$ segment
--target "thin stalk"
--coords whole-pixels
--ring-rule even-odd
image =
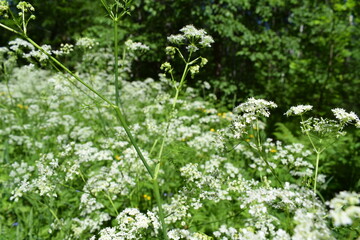
[[[15,30],[1,23],[0,22],[0,27],[2,27],[7,30],[19,35],[23,36],[23,34],[22,33]]]
[[[164,216],[162,205],[162,201],[160,195],[159,187],[158,184],[157,179],[153,179],[153,184],[156,201],[158,206],[159,212],[160,224],[161,222],[163,235],[164,240],[168,240],[167,231],[167,226],[164,219],[165,219]]]
[[[86,182],[85,178],[81,170],[79,168],[79,174],[82,179],[85,184]]]
[[[316,160],[315,174],[314,181],[314,192],[316,195],[317,181],[318,169],[320,156],[321,152],[315,152],[317,153]]]
[[[131,143],[134,147],[139,157],[146,169],[148,173],[153,179],[154,175],[150,167],[144,157],[135,140],[131,133],[129,128],[121,111],[119,107],[114,105],[112,105],[112,106],[116,113],[116,116],[121,123],[124,129],[128,136]]]
[[[178,86],[175,86],[176,91],[175,96],[173,100],[172,108],[167,120],[167,125],[163,136],[159,153],[158,158],[158,162],[155,168],[155,174],[154,172],[153,182],[154,192],[157,203],[159,210],[159,216],[162,227],[163,235],[164,240],[168,240],[167,231],[167,226],[164,219],[164,215],[163,211],[162,206],[158,183],[157,180],[158,175],[162,161],[161,160],[164,147],[167,137],[170,126],[171,121],[173,112],[175,111],[176,106],[178,97],[181,89],[185,81],[189,68],[189,62],[186,62],[186,63],[180,82]]]
[[[54,217],[55,217],[57,221],[61,221],[59,219],[53,210],[48,206],[49,210]]]
[[[260,156],[262,160],[266,163],[267,166],[270,170],[273,176],[274,176],[281,186],[283,186],[282,182],[280,180],[275,172],[275,171],[271,165],[269,163],[266,158],[262,156],[262,148],[261,144],[260,133],[259,129],[258,120],[256,120],[256,125],[257,141],[257,151],[259,151]]]
[[[308,138],[310,142],[313,147],[313,148],[317,153],[318,151],[318,150],[311,138],[311,137],[308,131],[305,131],[306,135]],[[301,121],[304,122],[303,119],[302,114],[301,117]]]
[[[120,99],[119,94],[120,96],[119,89],[120,87],[118,77],[119,79],[118,66],[118,20],[116,17],[113,21],[114,27],[114,50],[115,64],[114,68],[115,86],[115,93],[116,105],[119,106],[120,106]]]
[[[111,204],[117,216],[119,215],[119,214],[110,196],[108,192],[105,192],[106,197],[107,197]]]
[[[26,27],[25,16],[24,7],[22,10],[22,19],[23,31],[25,35],[27,35],[27,31]]]
[[[321,148],[318,149],[315,145],[308,131],[305,131],[306,135],[308,138],[310,142],[313,147],[313,148],[316,153],[316,163],[315,170],[314,183],[314,187],[313,189],[315,194],[316,194],[317,184],[317,178],[319,165],[320,155],[325,149],[326,148],[321,149]],[[303,123],[303,118],[301,114],[301,120]]]
[[[9,86],[9,77],[7,73],[7,69],[5,63],[3,65],[5,78],[5,82],[7,91],[12,104],[14,105],[14,99],[11,93]]]
[[[186,78],[188,71],[189,67],[189,63],[186,63],[180,82],[178,86],[175,86],[176,92],[174,97],[173,100],[172,108],[168,117],[167,122],[166,128],[164,133],[163,136],[160,149],[158,156],[158,162],[155,169],[155,179],[157,178],[160,167],[162,161],[161,160],[164,147],[167,137],[170,126],[171,121],[173,112],[175,111],[176,106],[178,97],[182,86]]]

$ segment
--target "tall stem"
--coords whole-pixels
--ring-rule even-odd
[[[129,128],[121,111],[119,107],[117,106],[112,105],[112,106],[116,113],[116,115],[118,119],[121,123],[131,143],[135,149],[139,157],[146,169],[151,178],[155,177],[150,167],[144,157],[135,140],[132,134],[131,133]]]
[[[114,50],[115,64],[114,68],[115,86],[115,93],[116,105],[120,107],[120,99],[119,94],[120,96],[119,90],[120,86],[118,78],[119,75],[118,70],[118,20],[116,17],[113,21],[114,27]]]
[[[167,231],[167,226],[164,219],[165,219],[163,210],[162,206],[162,202],[159,189],[158,182],[156,178],[154,179],[153,180],[153,188],[158,208],[159,212],[159,216],[160,222],[162,226],[162,228],[163,236],[164,240],[168,240]]]
[[[316,195],[317,184],[317,180],[318,170],[320,155],[322,153],[317,151],[316,154],[317,152],[316,159],[316,165],[315,169],[314,184],[314,192]]]
[[[261,159],[265,162],[267,166],[270,170],[273,176],[274,176],[281,186],[283,186],[283,185],[278,176],[273,168],[269,163],[266,158],[266,156],[263,156],[261,141],[260,137],[260,133],[259,128],[258,119],[256,120],[256,124],[257,142],[257,150],[259,153]]]
[[[325,149],[326,148],[321,149],[320,146],[318,149],[316,146],[311,137],[309,133],[309,131],[305,131],[305,133],[311,144],[313,148],[316,153],[316,163],[315,170],[314,183],[314,187],[313,189],[315,194],[316,194],[317,184],[317,178],[319,165],[320,155]],[[301,121],[304,122],[303,117],[301,114]],[[305,130],[305,127],[304,128]]]
[[[168,240],[167,231],[167,226],[164,219],[164,214],[163,212],[159,188],[157,179],[160,169],[162,162],[161,160],[164,147],[167,137],[171,122],[172,116],[176,108],[177,100],[182,87],[185,81],[189,68],[189,64],[187,61],[180,81],[179,86],[175,86],[176,90],[176,92],[173,101],[172,107],[169,115],[167,119],[166,129],[165,130],[163,136],[159,153],[158,158],[158,162],[155,168],[155,174],[154,172],[153,182],[154,192],[158,206],[159,210],[159,216],[162,227],[163,235],[164,240]]]
[[[113,208],[113,209],[117,216],[118,214],[119,216],[119,214],[116,208],[114,203],[111,198],[110,194],[106,191],[105,190],[105,194]]]
[[[178,86],[175,86],[176,90],[175,97],[174,95],[172,107],[169,115],[167,119],[167,123],[166,126],[161,143],[160,152],[159,150],[158,159],[158,163],[155,169],[155,178],[157,178],[158,173],[160,169],[161,161],[164,145],[166,141],[172,118],[172,114],[173,114],[176,108],[177,101],[180,91],[185,80],[188,72],[189,67],[189,63],[187,62],[184,69],[180,82]]]

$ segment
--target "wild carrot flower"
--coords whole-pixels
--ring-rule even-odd
[[[360,193],[342,191],[344,192],[341,192],[334,198],[329,202],[327,202],[327,206],[328,204],[330,208],[330,216],[334,222],[335,227],[336,226],[347,225],[351,225],[352,224],[354,219],[360,219]]]
[[[188,25],[179,30],[183,34],[171,35],[167,38],[169,42],[176,45],[187,45],[186,48],[189,52],[196,52],[199,48],[210,47],[211,47],[211,45],[214,41],[212,37],[208,35],[206,31],[202,29],[197,29],[192,25]],[[173,54],[176,53],[172,50],[170,48],[168,52]]]
[[[85,37],[84,37],[79,39],[78,39],[76,43],[76,46],[83,47],[81,48],[87,49],[91,49],[96,45],[99,43],[95,41],[96,40],[91,38]]]
[[[234,133],[234,138],[241,138],[245,134],[247,134],[247,129],[249,126],[256,127],[256,128],[260,127],[260,121],[258,121],[260,117],[269,117],[270,113],[269,109],[278,107],[274,102],[261,99],[256,99],[252,97],[245,102],[241,104],[234,109],[234,119],[232,125],[232,129]]]
[[[128,50],[135,51],[145,51],[149,50],[149,47],[146,45],[140,42],[135,42],[129,39],[125,42],[125,46],[126,46]]]
[[[337,119],[341,122],[340,123],[345,125],[346,124],[354,121],[358,123],[360,120],[358,116],[353,112],[347,113],[344,109],[340,108],[334,108],[336,109],[332,109],[332,111]]]
[[[294,106],[289,109],[289,110],[284,114],[288,116],[297,115],[301,115],[306,112],[311,110],[314,107],[310,105],[297,105],[299,106]]]

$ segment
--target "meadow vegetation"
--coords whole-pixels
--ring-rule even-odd
[[[185,25],[168,35],[161,36],[160,42],[167,42],[161,53],[155,55],[154,44],[143,44],[127,34],[125,39],[121,25],[131,21],[133,12],[138,13],[139,1],[117,0],[110,3],[106,0],[94,1],[103,8],[104,26],[108,26],[112,37],[108,38],[94,37],[89,33],[73,42],[56,43],[52,46],[32,39],[30,27],[38,12],[31,3],[0,0],[0,28],[14,35],[0,50],[0,239],[88,239],[92,240],[153,239],[200,239],[204,240],[217,239],[360,239],[359,138],[360,119],[354,111],[331,106],[340,99],[329,102],[330,108],[322,106],[328,98],[327,86],[339,86],[332,79],[336,61],[332,59],[327,73],[328,79],[322,79],[317,101],[310,105],[310,97],[296,98],[304,89],[290,88],[296,96],[279,102],[271,87],[264,79],[285,77],[271,66],[271,73],[261,71],[271,54],[262,56],[253,49],[240,49],[237,54],[251,56],[259,63],[254,74],[264,93],[256,94],[259,89],[242,91],[245,97],[238,97],[231,81],[206,79],[202,73],[216,68],[216,59],[205,56],[211,49],[217,52],[220,43],[205,30],[190,24]],[[162,12],[161,1],[145,1],[145,9],[151,13],[149,19]],[[298,62],[290,62],[293,73],[306,70],[312,64],[303,59],[302,65]],[[140,65],[142,74],[157,72],[156,76],[140,78],[136,70]],[[339,11],[355,9],[348,0]],[[155,69],[148,69],[151,61],[158,61]],[[293,83],[298,81],[309,72],[302,72]],[[214,9],[213,5],[204,7],[205,13]],[[270,18],[271,11],[258,11]],[[228,2],[230,11],[235,3]],[[279,91],[279,96],[290,96]],[[334,44],[341,41],[334,37]],[[146,64],[139,64],[142,58]],[[350,94],[353,101],[357,97]]]

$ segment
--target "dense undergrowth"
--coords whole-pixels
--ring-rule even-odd
[[[341,187],[341,180],[336,173],[342,163],[353,182],[353,189],[357,188],[359,159],[356,155],[359,118],[355,113],[338,108],[333,109],[328,118],[318,116],[311,105],[297,105],[288,110],[275,133],[268,134],[266,129],[270,114],[278,106],[274,102],[251,97],[230,111],[219,110],[215,96],[208,94],[213,86],[204,81],[200,90],[186,86],[186,79],[195,76],[208,61],[197,53],[204,47],[210,47],[214,40],[205,32],[189,25],[181,29],[180,34],[169,36],[168,59],[160,68],[165,72],[156,79],[147,78],[141,81],[131,81],[131,63],[137,56],[149,50],[147,46],[130,40],[125,43],[120,58],[115,60],[110,49],[97,48],[96,39],[82,38],[75,46],[63,45],[59,51],[47,46],[38,46],[26,34],[26,25],[19,24],[21,35],[25,40],[18,39],[1,48],[3,78],[0,84],[0,165],[0,233],[1,239],[240,239],[357,239],[360,232],[360,194]],[[80,61],[72,72],[55,59],[76,55]],[[286,124],[288,117],[297,119],[299,132],[292,132]],[[127,10],[104,4],[110,16],[115,18],[117,11]],[[31,9],[31,5],[19,5],[25,15]],[[24,59],[33,63],[23,66],[17,64]],[[348,163],[344,155],[353,156],[354,162]],[[183,62],[182,66],[173,66],[176,58]],[[6,9],[6,1],[1,1],[1,10]],[[337,193],[331,186],[335,181]]]

